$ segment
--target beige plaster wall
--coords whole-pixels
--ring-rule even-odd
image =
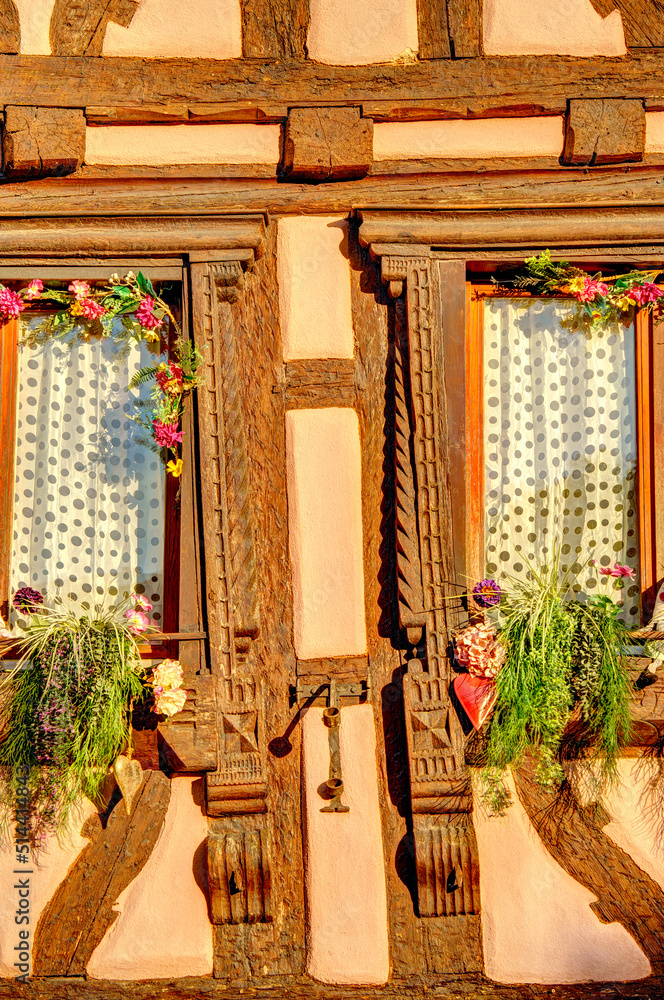
[[[275,125],[228,124],[210,124],[206,125],[143,125],[87,127],[85,162],[92,165],[161,165],[227,163],[267,164],[277,164],[280,156],[280,127]]]
[[[564,54],[590,57],[599,55],[616,56],[624,55],[626,51],[621,15],[616,9],[604,19],[597,13],[589,0],[484,0],[483,38],[485,55]]]
[[[335,216],[307,216],[281,219],[278,224],[278,251],[277,255],[280,317],[284,361],[311,358],[352,358],[354,351],[354,334],[352,322],[350,272],[346,249],[348,222]]]
[[[142,0],[130,24],[127,28],[113,23],[108,24],[103,50],[104,56],[142,56],[158,58],[177,57],[205,57],[218,59],[237,58],[242,56],[241,15],[239,0]]]
[[[417,16],[416,0],[310,0],[310,23],[307,40],[309,58],[322,63],[341,65],[355,65],[389,61],[401,57],[412,58],[418,47]]]
[[[589,907],[596,897],[573,879],[556,863],[544,847],[520,803],[510,778],[513,804],[503,818],[489,818],[476,795],[474,818],[479,848],[485,966],[489,978],[506,983],[561,983],[588,980],[634,980],[651,974],[650,963],[634,940],[620,924],[602,924]],[[617,794],[622,822],[610,825],[607,831],[614,837],[613,826],[626,842],[640,843],[640,849],[648,855],[652,844],[639,836],[642,820],[638,793],[631,791],[629,766],[622,771],[626,790]]]
[[[55,4],[55,0],[14,0],[19,15],[21,34],[20,50],[22,54],[35,55],[51,55],[49,36],[49,28],[51,15]]]
[[[5,847],[0,853],[0,884],[2,888],[0,895],[0,978],[15,978],[19,973],[14,967],[13,948],[19,943],[18,932],[22,928],[30,931],[30,947],[32,952],[36,927],[42,911],[88,841],[75,832],[83,823],[86,818],[95,812],[95,808],[88,800],[84,800],[80,808],[77,821],[72,824],[72,836],[59,844],[54,836],[50,838],[35,860],[34,855],[30,866],[16,863],[14,847]],[[30,925],[15,925],[15,913],[18,903],[18,892],[13,887],[17,879],[28,875],[15,875],[14,870],[20,868],[30,872]]]
[[[305,862],[307,917],[307,970],[314,979],[329,983],[382,984],[388,979],[389,971],[386,888],[377,784],[378,780],[373,709],[368,705],[341,708],[340,753],[344,787],[343,802],[350,807],[349,813],[324,813],[319,810],[328,803],[317,791],[329,776],[328,731],[322,720],[322,709],[311,707],[302,719],[302,753],[305,806]]]
[[[87,973],[91,978],[133,980],[207,975],[211,973],[213,959],[212,926],[209,921],[206,892],[206,869],[205,846],[207,834],[207,821],[204,811],[204,777],[175,776],[171,783],[171,797],[164,826],[150,857],[139,875],[121,894],[115,907],[119,915],[94,952],[87,967]]]
[[[286,413],[287,479],[289,522],[289,546],[293,586],[295,651],[299,659],[363,654],[366,650],[361,492],[361,463],[359,424],[356,412],[349,408],[333,408],[292,410]]]
[[[664,112],[650,112],[646,114],[646,135],[645,148],[646,152],[655,153],[664,153]]]
[[[374,160],[382,160],[439,157],[450,158],[454,157],[535,156],[552,156],[558,158],[562,154],[564,139],[562,117],[542,117],[465,120],[433,121],[410,123],[377,123],[374,128]]]

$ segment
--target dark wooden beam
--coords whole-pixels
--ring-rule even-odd
[[[82,165],[85,153],[85,118],[82,110],[67,108],[46,108],[17,106],[7,106],[5,110],[5,126],[3,140],[3,161],[5,174],[10,177],[24,179],[45,176],[61,176],[72,172]]]
[[[385,64],[365,66],[328,66],[307,61],[172,59],[109,58],[95,59],[73,57],[0,55],[0,75],[3,81],[4,103],[59,107],[167,105],[261,100],[290,105],[360,104],[378,100],[408,104],[419,101],[454,102],[459,109],[480,99],[486,106],[560,108],[562,98],[647,98],[664,105],[664,52],[643,50],[631,53],[628,58],[545,56],[486,57],[455,60],[423,60],[414,64]]]
[[[112,21],[124,27],[128,27],[138,7],[138,0],[55,0],[50,21],[49,34],[52,54],[59,56],[101,56],[107,25]]]
[[[286,409],[338,406],[354,406],[356,401],[357,382],[355,361],[351,359],[313,359],[304,361],[290,361],[284,367],[284,380],[273,387],[273,391],[283,393]]]
[[[626,44],[629,48],[642,47],[664,46],[664,5],[661,0],[590,0],[596,11],[605,17],[617,9],[621,15]]]
[[[482,56],[482,0],[448,0],[448,17],[450,41],[452,56],[457,59]]]
[[[373,158],[373,123],[371,119],[363,118],[359,107],[328,107],[322,108],[294,108],[289,111],[284,140],[283,172],[286,179],[317,183],[322,181],[361,178],[369,172]]]
[[[418,54],[420,59],[435,59],[450,58],[451,54],[448,21],[447,4],[446,0],[417,0],[418,36],[419,47]]]
[[[295,59],[304,60],[306,56],[306,44],[309,21],[309,0],[240,0],[242,17],[242,35],[243,55],[248,58],[265,59]]]

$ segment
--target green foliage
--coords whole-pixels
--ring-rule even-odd
[[[559,786],[564,779],[563,760],[568,756],[581,757],[596,775],[596,787],[603,788],[615,777],[617,758],[629,735],[629,705],[633,691],[623,658],[628,631],[618,616],[622,609],[607,596],[594,597],[585,605],[574,599],[566,575],[561,578],[556,559],[551,566],[530,569],[527,580],[513,580],[513,587],[504,595],[496,617],[501,641],[506,649],[506,661],[496,679],[497,697],[484,754],[484,798],[493,813],[501,814],[509,803],[509,794],[501,779],[507,766],[520,764],[527,752],[535,753],[537,782],[549,789]],[[579,718],[571,729],[573,737],[565,733],[574,707]]]
[[[12,814],[17,768],[30,768],[32,837],[37,841],[48,830],[66,833],[72,810],[84,795],[98,804],[111,762],[129,745],[131,705],[143,697],[142,667],[134,635],[130,633],[123,613],[126,603],[114,608],[41,607],[31,618],[19,643],[21,662],[8,681],[0,714],[3,737],[0,747],[0,806],[5,833]]]

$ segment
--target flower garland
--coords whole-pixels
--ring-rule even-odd
[[[5,320],[18,317],[25,309],[41,302],[54,304],[59,308],[41,321],[30,333],[32,340],[38,335],[64,337],[85,323],[84,336],[109,336],[154,344],[166,351],[167,318],[178,332],[170,350],[174,358],[139,371],[130,382],[129,389],[151,380],[155,383],[151,395],[154,405],[148,420],[139,415],[135,419],[149,430],[158,449],[165,451],[170,458],[167,462],[167,471],[176,478],[182,474],[183,462],[180,454],[183,432],[181,428],[184,401],[190,392],[205,383],[199,372],[202,362],[201,355],[193,345],[183,340],[176,320],[168,305],[156,292],[149,278],[140,272],[136,275],[130,271],[121,279],[116,273],[107,281],[93,285],[81,280],[72,280],[66,289],[44,284],[40,279],[33,280],[25,287],[16,292],[0,283],[0,316]]]
[[[583,320],[591,327],[620,319],[635,306],[654,313],[659,317],[664,312],[664,289],[655,284],[658,277],[664,273],[662,269],[647,271],[635,270],[622,275],[608,277],[598,273],[591,277],[586,272],[564,260],[557,262],[552,260],[549,249],[525,260],[525,273],[518,275],[510,281],[493,281],[500,287],[518,288],[539,296],[553,296],[570,295],[581,304]]]

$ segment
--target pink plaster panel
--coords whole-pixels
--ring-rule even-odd
[[[485,966],[489,978],[506,983],[562,983],[589,980],[634,980],[650,975],[650,963],[629,933],[617,923],[602,924],[589,907],[596,897],[567,874],[547,852],[523,809],[510,779],[513,803],[503,818],[489,818],[478,799],[474,815],[479,848]]]
[[[30,873],[30,923],[25,929],[29,929],[31,952],[34,945],[35,930],[42,911],[88,841],[78,833],[86,818],[95,812],[94,805],[85,798],[81,805],[76,821],[71,823],[71,835],[61,837],[61,844],[54,836],[50,837],[36,859],[32,856],[32,863],[24,868]],[[18,902],[18,891],[12,887],[21,876],[14,875],[14,869],[25,867],[16,863],[14,849],[6,846],[0,853],[0,883],[3,888],[0,894],[0,978],[15,978],[19,973],[13,966],[13,948],[19,943],[15,933],[20,929],[15,923],[15,912]]]
[[[277,164],[279,157],[280,129],[277,125],[227,124],[210,124],[206,125],[140,125],[87,127],[85,163],[104,165],[165,165],[219,163],[246,163]]]
[[[310,0],[310,23],[307,41],[309,58],[318,62],[337,65],[354,65],[385,62],[404,56],[412,58],[418,47],[417,16],[416,0]]]
[[[289,541],[294,603],[294,639],[296,655],[301,659],[362,654],[366,651],[361,492],[361,465],[359,423],[356,412],[349,408],[333,408],[292,410],[286,413],[287,475],[289,521]]]
[[[652,153],[664,153],[664,112],[650,112],[646,114],[646,132],[645,151]]]
[[[387,981],[389,970],[386,889],[379,804],[374,718],[371,706],[361,705],[341,709],[340,750],[344,787],[344,801],[350,808],[349,813],[321,813],[326,802],[317,791],[329,774],[328,731],[322,720],[322,709],[311,707],[302,719],[303,740],[302,744],[305,805],[305,855],[307,922],[307,970],[314,979],[328,983],[381,984]]]
[[[19,16],[21,36],[20,48],[21,54],[32,55],[51,55],[49,34],[50,20],[54,6],[55,0],[14,0]]]
[[[281,328],[284,360],[311,358],[352,358],[354,350],[354,333],[352,324],[350,270],[346,249],[348,221],[333,217],[310,216],[286,218],[279,221],[277,255]]]
[[[374,160],[383,160],[436,157],[448,158],[510,156],[551,156],[559,159],[563,149],[563,117],[541,117],[464,120],[432,121],[412,123],[377,123],[374,128]]]
[[[606,795],[606,806],[612,820],[603,830],[614,842],[631,856],[641,868],[664,889],[664,843],[662,839],[662,773],[657,759],[645,757],[640,759],[624,759],[618,762],[619,783]]]
[[[483,28],[484,50],[487,55],[552,54],[584,56],[588,57],[597,55],[620,56],[626,53],[621,14],[615,9],[605,19],[597,13],[589,0],[495,0],[483,0]]]
[[[171,797],[164,826],[151,855],[141,872],[120,896],[116,905],[119,915],[92,955],[86,971],[91,978],[133,980],[207,975],[211,973],[213,957],[212,930],[208,915],[205,850],[207,820],[204,811],[204,779],[186,776],[172,778]]]
[[[225,59],[242,57],[241,14],[239,0],[142,0],[128,28],[110,22],[106,32],[103,50],[104,56],[141,56],[158,58],[179,57],[202,57]]]

